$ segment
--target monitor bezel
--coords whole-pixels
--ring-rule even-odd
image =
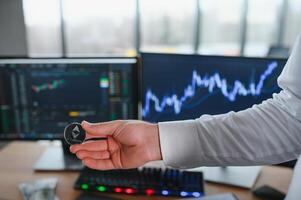
[[[76,61],[75,64],[84,64],[83,60],[84,61],[91,61],[87,64],[93,63],[98,64],[106,64],[113,63],[109,61],[116,60],[121,60],[115,63],[118,64],[132,64],[133,68],[133,76],[132,87],[134,92],[133,97],[133,105],[137,105],[133,107],[133,119],[139,119],[139,108],[138,106],[140,93],[140,89],[137,84],[139,79],[139,70],[138,57],[82,57],[54,58],[52,57],[48,58],[44,57],[38,58],[22,57],[0,57],[0,64],[25,64],[21,62],[26,60],[28,64],[32,63],[33,64],[67,64],[72,61]],[[0,138],[0,141],[29,141],[48,140],[50,141],[63,139],[63,133],[62,137],[46,138]],[[96,61],[104,61],[102,60],[107,61],[100,63]],[[14,63],[14,61],[18,61],[20,63]],[[129,61],[127,62],[120,62],[122,61]],[[5,133],[0,133],[1,135]],[[47,63],[44,62],[47,61]],[[64,61],[63,62],[58,61]]]
[[[139,110],[139,119],[145,121],[147,120],[142,117],[142,113],[143,103],[144,94],[143,87],[144,89],[143,82],[144,79],[143,74],[144,76],[143,70],[144,68],[143,63],[144,63],[143,59],[144,55],[151,55],[156,56],[154,55],[163,56],[178,56],[189,57],[208,58],[228,59],[251,60],[254,60],[252,59],[261,60],[272,60],[276,61],[287,62],[288,58],[267,57],[249,57],[245,56],[219,55],[211,55],[191,54],[171,53],[161,53],[145,52],[141,52],[139,55],[138,59],[139,67],[139,93],[139,103],[140,101]]]

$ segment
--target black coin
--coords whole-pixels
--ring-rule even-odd
[[[82,124],[76,123],[71,123],[65,127],[64,133],[64,137],[66,142],[71,145],[76,144],[80,144],[84,142],[86,135],[85,131],[84,130],[81,125]]]

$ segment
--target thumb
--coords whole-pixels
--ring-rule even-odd
[[[83,128],[86,132],[86,139],[88,139],[98,137],[108,137],[106,136],[111,135],[114,133],[118,126],[119,126],[123,123],[120,121],[113,121],[101,123],[90,123],[86,121],[83,121],[81,124]]]

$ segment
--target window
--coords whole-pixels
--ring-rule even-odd
[[[301,0],[288,0],[288,10],[285,12],[287,13],[286,20],[286,25],[284,35],[284,45],[288,46],[292,46],[298,34],[301,33]]]
[[[201,22],[200,43],[199,53],[205,54],[209,54],[238,55],[240,52],[241,23],[243,1],[241,0],[201,0],[200,3],[201,18]]]
[[[24,14],[26,27],[27,37],[27,44],[28,48],[29,56],[36,57],[46,57],[53,56],[58,57],[62,56],[61,39],[61,34],[60,11],[60,5],[59,0],[23,0]]]
[[[250,56],[266,56],[267,53],[271,45],[274,45],[277,41],[278,34],[279,16],[279,11],[282,1],[283,0],[249,0],[248,19],[247,38],[245,51],[245,55]]]
[[[67,55],[70,56],[89,56],[112,55],[120,55],[122,56],[135,54],[135,31],[134,31],[136,0],[64,0],[64,13]]]
[[[193,49],[193,44],[195,28],[196,4],[196,0],[141,0],[140,6],[141,20],[141,30],[142,36],[141,47],[142,51],[176,52],[192,53]]]
[[[81,0],[23,0],[25,20],[27,32],[28,48],[29,55],[34,57],[65,56],[73,57],[114,56],[136,56],[136,44],[140,44],[140,51],[187,53],[195,53],[196,41],[199,41],[197,53],[219,55],[240,55],[242,46],[246,56],[265,56],[272,45],[276,45],[280,42],[287,46],[291,46],[294,42],[297,35],[301,30],[301,0],[184,0]],[[140,25],[140,38],[136,38],[137,6],[139,1]],[[285,8],[283,3],[287,3],[287,8],[284,14],[284,27],[280,27],[280,21],[281,13]],[[278,30],[283,30],[283,38],[279,37]],[[200,23],[196,24],[198,15]],[[246,33],[244,36],[244,27],[246,27]],[[244,8],[248,8],[246,14]],[[242,43],[245,35],[245,43]]]

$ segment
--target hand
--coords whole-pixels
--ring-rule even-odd
[[[134,168],[139,167],[150,161],[162,159],[160,148],[158,125],[156,124],[152,124],[140,121],[125,121],[119,120],[110,122],[92,124],[85,121],[82,122],[82,126],[86,133],[86,139],[97,138],[107,138],[106,140],[88,141],[82,144],[78,144],[70,146],[70,151],[76,154],[77,157],[82,160],[87,167],[100,170],[121,169]]]

